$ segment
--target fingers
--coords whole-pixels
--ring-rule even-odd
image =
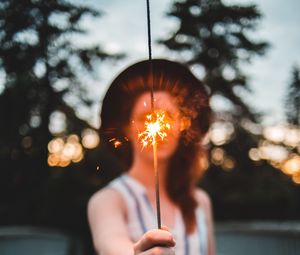
[[[146,251],[152,249],[154,249],[156,253],[157,252],[156,249],[161,249],[175,246],[175,241],[170,232],[167,231],[163,229],[156,229],[148,231],[142,237],[134,246],[135,254]],[[168,253],[157,253],[158,254],[170,254]],[[151,254],[157,254],[155,253],[148,253]]]
[[[161,247],[155,247],[153,248],[152,248],[144,252],[140,253],[140,255],[175,255],[175,252],[173,248]]]
[[[163,225],[163,227],[162,225],[160,229],[162,230],[169,231],[169,228],[167,226]]]

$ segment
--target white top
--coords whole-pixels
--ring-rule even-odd
[[[139,240],[144,233],[151,229],[157,228],[156,213],[151,205],[144,186],[133,178],[127,175],[123,175],[113,180],[108,186],[118,191],[124,200],[127,207],[128,217],[128,232],[132,241],[135,242]],[[196,210],[197,231],[191,234],[186,234],[185,227],[180,211],[176,211],[176,216],[174,228],[170,230],[176,241],[175,251],[177,255],[207,255],[207,228],[204,210],[200,206]]]

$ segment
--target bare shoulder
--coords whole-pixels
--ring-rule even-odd
[[[114,189],[109,187],[106,187],[98,191],[92,195],[88,202],[88,210],[92,210],[96,208],[100,208],[105,206],[106,208],[111,207],[123,207],[124,205],[124,203],[122,197],[120,193]]]
[[[211,204],[211,202],[210,197],[206,191],[200,188],[196,188],[195,193],[196,199],[200,207],[210,208]]]
[[[114,200],[121,200],[121,194],[117,191],[114,189],[109,187],[105,187],[98,191],[93,194],[89,200],[89,205],[91,202],[91,204],[99,202],[103,202],[104,201],[113,199]]]

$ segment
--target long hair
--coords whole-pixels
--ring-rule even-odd
[[[152,89],[155,91],[166,91],[176,98],[183,119],[185,119],[186,127],[181,133],[178,146],[168,165],[166,184],[167,191],[170,198],[174,203],[178,205],[183,215],[186,228],[188,233],[194,231],[196,223],[195,209],[197,205],[193,192],[193,188],[200,175],[202,169],[197,166],[199,155],[204,152],[200,144],[210,125],[211,111],[209,104],[209,97],[203,84],[192,74],[188,68],[181,64],[167,60],[159,59],[154,59],[152,62],[148,61],[139,62],[129,67],[119,74],[112,83],[105,96],[102,105],[100,135],[103,141],[110,141],[109,146],[118,158],[123,160],[124,168],[126,172],[131,166],[133,158],[131,144],[127,140],[124,132],[125,127],[129,125],[130,121],[131,112],[137,98],[143,93]],[[116,142],[122,145],[116,149]]]

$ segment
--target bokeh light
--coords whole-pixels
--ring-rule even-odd
[[[300,145],[300,129],[299,129],[294,128],[290,129],[286,132],[284,140],[284,144],[287,146],[294,147],[296,147]]]
[[[284,147],[279,145],[272,144],[267,141],[264,141],[258,149],[258,154],[261,159],[263,159],[274,162],[281,162],[288,158],[288,154],[289,154],[288,150]]]
[[[223,163],[225,152],[222,148],[217,148],[219,147],[212,149],[211,154],[211,160],[213,164],[217,165],[221,165]]]
[[[300,184],[300,172],[292,176],[292,179],[295,184]]]
[[[225,171],[229,171],[233,170],[233,169],[235,166],[235,162],[233,158],[226,156],[223,162],[222,167]]]
[[[65,167],[72,163],[77,163],[81,161],[84,157],[84,151],[83,147],[87,149],[92,149],[98,146],[100,140],[98,135],[95,130],[90,129],[86,129],[82,134],[82,141],[80,141],[80,137],[76,134],[71,134],[66,137],[57,137],[51,140],[48,144],[48,165],[52,167],[56,166],[61,167]]]
[[[211,161],[214,165],[221,166],[224,171],[229,172],[233,170],[236,164],[234,159],[230,156],[226,154],[226,152],[223,148],[217,147],[215,148],[213,148],[211,152]]]
[[[219,146],[229,142],[234,132],[234,128],[232,123],[228,122],[216,122],[214,123],[213,123],[209,131],[209,136],[212,143]]]
[[[255,148],[251,148],[248,154],[250,159],[253,161],[257,161],[261,160],[260,155],[259,149]]]
[[[296,184],[300,184],[300,155],[299,157],[300,149],[300,129],[294,126],[282,125],[276,125],[278,126],[266,127],[263,132],[265,140],[260,142],[259,148],[254,148],[249,151],[249,157],[253,160],[259,160],[259,158],[268,161],[272,166],[281,170],[285,174],[291,176],[292,181]]]
[[[300,129],[294,126],[284,125],[284,124],[265,127],[260,130],[257,126],[250,126],[246,122],[247,130],[260,137],[260,140],[257,147],[250,148],[248,152],[249,159],[251,159],[257,165],[260,161],[265,161],[273,167],[279,169],[284,174],[288,175],[295,184],[300,184]],[[230,122],[222,121],[218,121],[213,124],[208,134],[208,139],[214,147],[212,148],[210,158],[210,163],[221,167],[225,171],[229,172],[236,167],[236,159],[228,155],[226,151],[221,146],[229,142],[234,135],[234,127]]]
[[[283,142],[286,134],[287,129],[283,126],[277,125],[279,126],[274,126],[266,127],[263,132],[264,137],[269,141],[276,143],[280,143]]]
[[[57,154],[58,153],[63,149],[64,143],[63,139],[61,138],[56,138],[52,140],[48,143],[48,151],[53,154]]]
[[[281,170],[286,174],[290,175],[295,176],[300,174],[300,156],[296,154],[292,154],[291,157],[284,162],[283,163],[281,167]]]
[[[91,129],[85,129],[82,133],[81,138],[82,136],[82,144],[85,148],[89,149],[93,149],[93,148],[97,147],[100,141],[100,139],[98,134],[95,130]]]

